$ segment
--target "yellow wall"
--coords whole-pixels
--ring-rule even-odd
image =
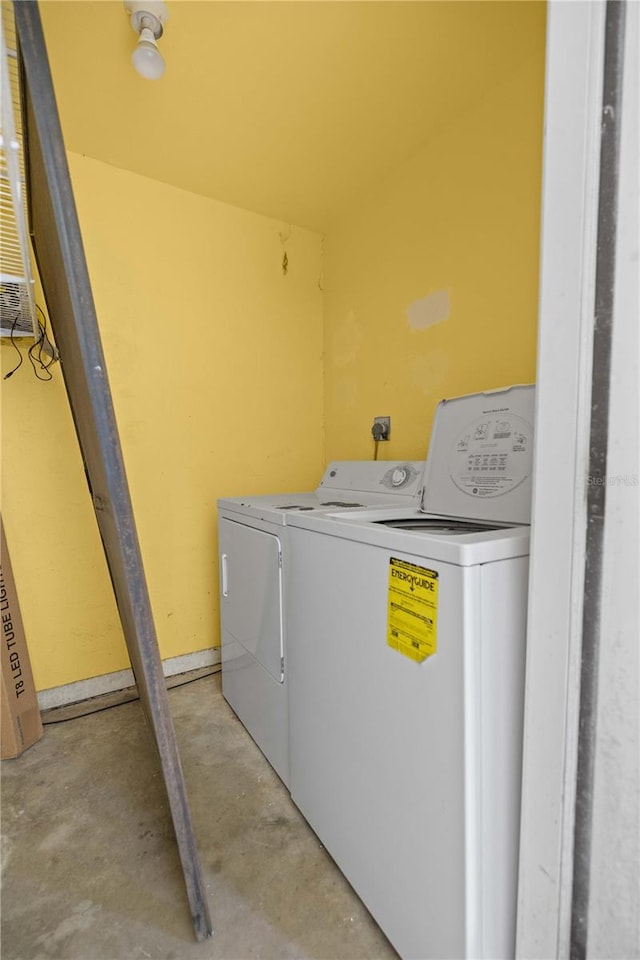
[[[219,642],[215,529],[216,497],[314,486],[322,467],[322,350],[321,237],[286,225],[71,153],[70,166],[161,652],[164,658],[202,649]],[[59,369],[52,383],[37,383],[27,364],[3,386],[3,513],[39,690],[124,668],[128,663]],[[13,367],[14,352],[6,342],[2,347],[3,371]],[[284,277],[281,266],[285,246],[290,267]]]
[[[165,659],[219,643],[214,503],[219,496],[313,488],[326,459],[371,457],[370,427],[374,414],[392,416],[392,440],[379,451],[386,458],[424,458],[434,406],[441,397],[535,379],[535,363],[544,58],[544,8],[540,5],[537,29],[528,32],[519,67],[478,99],[470,89],[467,107],[449,118],[418,151],[330,229],[323,245],[319,236],[72,153],[71,170],[161,651]],[[127,667],[125,649],[59,370],[50,384],[37,383],[26,366],[3,386],[3,511],[39,690]],[[1,348],[4,371],[14,365],[14,352],[6,342]],[[445,291],[451,305],[447,319],[431,323],[441,310]],[[290,263],[286,278],[280,268],[285,248]]]
[[[326,237],[324,271],[325,338],[325,425],[327,458],[372,456],[371,425],[374,415],[391,415],[391,441],[380,445],[381,458],[425,457],[434,407],[442,397],[535,380],[535,372],[544,67],[544,7],[539,8],[538,29],[529,35],[520,68],[450,121],[417,153],[387,178],[357,211],[353,211]],[[441,308],[447,295],[450,306],[448,319],[421,326],[447,312]],[[409,306],[435,293],[433,300],[408,315]]]

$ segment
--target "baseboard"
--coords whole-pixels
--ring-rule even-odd
[[[39,707],[42,711],[56,707],[74,703],[107,693],[125,689],[134,685],[134,677],[131,668],[60,686],[39,691],[37,695]],[[221,658],[220,648],[216,647],[163,660],[163,674],[167,677],[219,663]]]

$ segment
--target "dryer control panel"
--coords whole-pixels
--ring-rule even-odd
[[[424,461],[338,461],[329,464],[317,490],[318,495],[323,498],[331,491],[348,491],[354,494],[372,494],[393,497],[399,496],[413,498],[419,497],[424,466]]]

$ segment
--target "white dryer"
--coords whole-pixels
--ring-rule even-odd
[[[284,609],[287,591],[288,561],[287,524],[294,513],[316,514],[337,509],[347,510],[373,504],[403,506],[412,514],[419,500],[424,463],[416,462],[352,461],[330,463],[316,491],[218,500],[218,518],[223,695],[285,784],[289,784],[289,732],[287,678],[287,642]]]
[[[426,465],[422,508],[409,517],[386,509],[291,517],[289,603],[291,764],[290,783],[292,798],[403,958],[486,958],[514,957],[533,429],[533,387],[518,387],[441,402],[437,411]]]

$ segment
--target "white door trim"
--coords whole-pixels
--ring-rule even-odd
[[[588,466],[601,106],[604,53],[605,3],[599,2],[552,2],[548,6],[546,87],[536,425],[535,472],[533,498],[518,919],[517,957],[534,959],[569,957],[573,837],[586,522],[586,478]]]

